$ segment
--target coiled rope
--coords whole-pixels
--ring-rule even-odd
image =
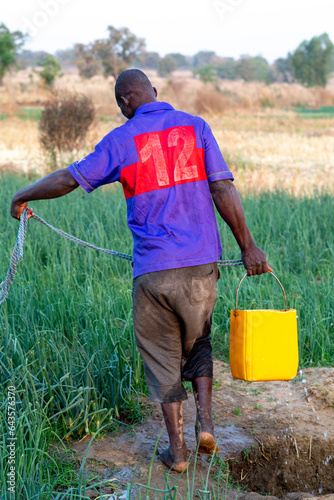
[[[14,281],[17,269],[18,262],[23,259],[23,249],[26,236],[28,220],[28,210],[24,209],[20,218],[20,222],[17,239],[10,260],[10,265],[5,280],[0,285],[0,304],[2,304],[7,298],[10,286]],[[82,246],[94,249],[116,257],[132,261],[132,256],[127,254],[122,253],[111,250],[98,247],[75,237],[51,225],[36,214],[32,214],[32,218],[44,225],[59,235],[69,240]],[[222,267],[237,266],[243,264],[241,260],[218,260],[218,266]]]

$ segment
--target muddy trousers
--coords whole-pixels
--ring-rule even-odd
[[[150,399],[156,402],[167,403],[187,400],[187,395],[182,383],[183,380],[190,381],[196,377],[213,377],[213,369],[211,340],[210,336],[213,310],[216,302],[216,285],[220,275],[217,263],[201,265],[149,273],[136,277],[133,282],[133,299],[134,329],[137,346],[143,358],[146,381],[150,392]]]

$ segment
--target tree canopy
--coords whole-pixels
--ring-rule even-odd
[[[196,68],[207,66],[211,65],[213,60],[216,56],[216,53],[213,51],[200,51],[194,55],[193,60],[193,66]]]
[[[294,77],[300,82],[308,86],[326,86],[329,74],[334,70],[334,46],[327,33],[323,33],[322,35],[313,37],[310,41],[303,41],[291,56],[291,65]]]
[[[158,74],[161,76],[167,76],[173,72],[177,67],[177,61],[170,55],[166,55],[166,56],[160,59],[158,63]]]
[[[145,40],[136,36],[127,27],[118,29],[110,25],[108,28],[109,33],[108,38],[94,41],[92,48],[102,66],[103,73],[106,77],[110,75],[117,79],[120,73],[129,67],[133,62],[133,61],[141,58],[145,49]]]
[[[217,78],[233,80],[241,79],[247,82],[254,81],[260,81],[268,84],[272,82],[290,82],[297,81],[309,86],[326,86],[330,74],[334,69],[334,46],[326,32],[301,43],[293,53],[289,53],[286,57],[279,58],[271,64],[261,55],[256,56],[244,55],[236,59],[229,57],[220,57],[216,52],[208,50],[202,50],[193,55],[186,55],[176,52],[170,53],[163,57],[157,52],[146,51],[144,39],[136,36],[127,28],[117,28],[108,25],[108,37],[85,44],[77,44],[71,48],[57,52],[56,56],[61,64],[68,67],[76,65],[79,70],[79,74],[84,78],[90,78],[97,74],[102,74],[106,77],[112,76],[116,79],[122,71],[134,66],[140,68],[157,70],[160,76],[169,76],[176,68],[189,69],[203,81],[214,83]],[[0,83],[3,76],[13,63],[17,61],[21,67],[34,66],[42,59],[45,63],[46,52],[20,51],[25,39],[25,35],[18,31],[11,33],[3,23],[0,26]],[[50,74],[52,63],[55,71],[55,64],[49,60]]]
[[[94,52],[92,44],[87,45],[81,44],[75,44],[75,63],[77,66],[79,71],[79,75],[84,78],[91,78],[99,73],[100,67],[99,63]]]
[[[16,60],[19,51],[23,45],[27,37],[28,36],[19,31],[11,32],[4,23],[0,23],[0,84],[5,74],[14,64]]]
[[[61,65],[54,55],[48,53],[43,60],[36,63],[37,65],[43,68],[42,70],[37,72],[40,77],[44,83],[48,87],[52,87],[56,78],[63,75],[60,73]]]

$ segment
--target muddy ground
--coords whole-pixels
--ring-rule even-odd
[[[315,368],[302,370],[292,382],[262,382],[250,383],[233,379],[230,373],[229,365],[215,360],[214,369],[213,411],[216,436],[219,440],[220,450],[210,473],[209,486],[230,499],[255,499],[258,495],[246,493],[251,492],[283,498],[289,493],[288,498],[296,500],[310,496],[325,496],[334,500],[334,489],[334,368]],[[196,446],[194,431],[195,409],[193,397],[189,392],[189,399],[184,404],[185,438],[191,453],[189,471],[180,478],[177,473],[170,473],[166,476],[167,469],[161,464],[158,455],[167,445],[168,439],[162,420],[159,405],[151,404],[152,412],[141,425],[135,426],[134,432],[125,431],[94,441],[89,450],[87,465],[88,469],[104,471],[105,478],[114,478],[119,486],[120,499],[125,497],[126,484],[132,481],[146,485],[149,468],[157,438],[162,431],[152,469],[151,486],[162,489],[167,486],[163,479],[168,477],[169,487],[177,481],[178,491],[182,495],[191,485]],[[202,478],[206,479],[210,460],[207,456],[199,455],[197,459],[194,490],[204,490]],[[91,437],[71,444],[71,449],[76,451],[77,456],[81,461]],[[193,498],[209,499],[204,492],[194,492]],[[118,498],[111,488],[105,488],[104,493],[110,493],[110,499]],[[94,499],[97,494],[90,490],[86,494]],[[151,492],[149,498],[158,498],[157,493]],[[132,498],[137,498],[137,493],[134,487]],[[229,471],[228,477],[226,463]]]

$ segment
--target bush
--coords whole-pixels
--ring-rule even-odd
[[[60,73],[61,65],[57,59],[52,54],[47,54],[43,61],[39,61],[35,64],[43,68],[42,71],[34,71],[39,75],[43,82],[46,87],[52,87],[57,77],[64,76]]]
[[[217,78],[217,74],[216,69],[212,66],[208,65],[194,70],[194,74],[199,76],[199,79],[204,83],[212,83],[216,82]]]
[[[54,170],[58,165],[58,156],[62,164],[62,153],[66,151],[72,151],[81,147],[89,128],[93,121],[95,116],[95,109],[92,100],[88,96],[81,94],[65,92],[55,92],[50,100],[46,102],[40,121],[40,142],[43,148],[49,156],[51,161],[51,169]]]

